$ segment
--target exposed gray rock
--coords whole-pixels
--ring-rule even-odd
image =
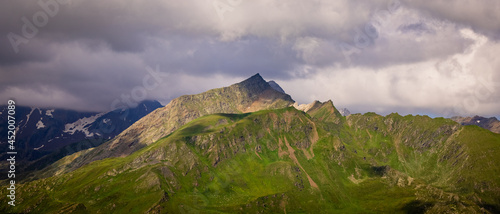
[[[349,110],[346,108],[341,108],[343,109],[339,109],[340,114],[343,116],[347,116],[351,114]]]
[[[272,80],[267,83],[275,90],[282,93],[286,94],[285,91],[274,81]]]

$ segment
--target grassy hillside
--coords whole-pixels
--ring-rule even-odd
[[[7,206],[6,198],[2,197],[0,212],[75,213],[255,213],[431,213],[460,212],[467,213],[498,212],[500,207],[499,172],[500,135],[477,127],[461,126],[453,121],[439,118],[435,119],[424,116],[402,116],[393,114],[383,117],[372,113],[342,117],[331,103],[327,102],[316,106],[306,113],[290,108],[241,114],[211,114],[194,120],[155,142],[125,157],[109,158],[93,162],[72,172],[19,185],[16,207]],[[0,194],[7,195],[6,188],[2,188]]]
[[[43,178],[47,176],[52,176],[58,173],[64,173],[72,171],[93,161],[100,160],[107,158],[127,156],[138,150],[155,142],[164,136],[171,133],[187,123],[199,117],[216,113],[239,113],[254,112],[259,110],[272,109],[277,109],[291,106],[294,102],[289,95],[276,91],[258,74],[236,84],[226,87],[214,89],[198,94],[192,95],[185,95],[174,99],[164,107],[156,110],[141,119],[113,139],[101,145],[95,149],[83,151],[61,160],[56,164],[45,170],[35,172],[35,178]]]

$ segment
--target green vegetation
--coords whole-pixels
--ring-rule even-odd
[[[351,115],[346,118],[341,116],[331,102],[317,104],[307,114],[292,107],[241,114],[211,114],[192,120],[175,131],[127,156],[111,158],[95,161],[72,172],[18,185],[16,207],[7,206],[7,198],[2,197],[0,212],[70,213],[142,213],[147,212],[172,213],[384,213],[498,212],[500,208],[500,136],[484,129],[470,126],[463,127],[453,121],[441,118],[435,119],[424,116],[403,116],[392,114],[385,117],[373,113]],[[7,195],[6,188],[1,188],[0,194]]]

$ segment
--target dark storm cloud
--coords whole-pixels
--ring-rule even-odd
[[[43,41],[39,40],[30,41],[29,46],[25,47],[24,51],[16,53],[13,50],[11,43],[6,39],[2,39],[0,42],[0,66],[7,66],[18,65],[22,64],[26,62],[46,62],[51,60],[54,53],[54,50]]]
[[[19,45],[19,50],[28,49],[32,40],[41,40],[47,42],[63,43],[77,41],[84,41],[90,44],[103,43],[116,52],[141,52],[147,47],[149,39],[168,37],[174,35],[186,36],[210,34],[211,28],[209,19],[201,19],[204,14],[203,9],[197,9],[196,5],[192,5],[181,2],[167,1],[130,1],[126,2],[113,0],[105,1],[92,1],[66,0],[67,4],[62,4],[55,0],[44,0],[34,1],[23,0],[9,2],[10,7],[3,7],[0,15],[2,26],[0,33],[7,36],[10,32],[23,37],[23,27],[27,25],[28,33],[34,27],[37,32],[33,39],[28,39],[29,43]],[[45,14],[47,21],[42,26],[35,24],[36,20],[44,20],[40,14]],[[12,48],[1,49],[3,55],[13,55]],[[40,5],[49,5],[46,10]],[[209,14],[213,17],[212,21],[216,20],[215,15]],[[2,40],[2,45],[10,41]],[[190,8],[194,13],[189,13]],[[30,61],[29,56],[25,60]],[[52,17],[50,11],[54,12]]]
[[[470,62],[461,62],[460,68],[474,67],[490,73],[499,67],[496,58],[484,66],[478,58],[487,59],[499,51],[493,48],[487,50],[477,42],[481,40],[496,48],[494,40],[499,31],[498,2],[476,2],[460,0],[443,2],[377,0],[373,1],[325,0],[306,1],[296,0],[284,1],[272,0],[236,1],[214,0],[170,1],[127,1],[37,0],[10,1],[0,8],[0,84],[0,100],[16,97],[27,105],[51,106],[83,110],[103,111],[110,110],[113,101],[137,92],[151,76],[146,67],[159,68],[160,73],[165,74],[157,86],[147,91],[143,98],[166,101],[186,93],[196,93],[215,87],[220,87],[240,81],[258,72],[266,78],[282,81],[284,85],[294,84],[291,95],[297,100],[309,102],[315,97],[326,99],[338,98],[338,102],[348,105],[366,106],[370,103],[386,112],[401,109],[438,109],[440,104],[424,101],[427,96],[439,100],[430,89],[417,97],[407,91],[418,91],[416,85],[442,91],[438,95],[454,97],[453,101],[463,99],[463,87],[449,88],[447,92],[439,86],[439,82],[449,81],[458,86],[462,80],[456,77],[435,68],[435,64],[474,50],[481,50]],[[469,28],[481,35],[463,36],[463,28]],[[353,85],[369,85],[377,90],[353,89]],[[358,83],[361,75],[379,81]],[[429,76],[440,73],[432,82],[421,76],[423,72]],[[397,93],[387,91],[387,87],[399,88]],[[223,4],[223,8],[214,7],[214,1]],[[336,91],[345,91],[354,95],[346,96]],[[296,91],[302,84],[309,90]],[[24,30],[34,34],[27,39]],[[341,81],[345,78],[349,84],[328,81]],[[329,91],[334,83],[341,86]],[[415,106],[401,105],[397,102],[405,102]],[[498,104],[488,103],[490,110]],[[395,66],[401,72],[393,72]],[[322,87],[317,81],[325,81]],[[43,20],[43,12],[48,20]],[[349,45],[350,50],[342,49]],[[308,79],[316,80],[309,84]],[[375,95],[367,92],[377,91]],[[13,45],[12,38],[18,43]]]
[[[423,13],[428,16],[434,17],[470,27],[475,30],[492,38],[500,39],[500,1],[494,0],[465,0],[443,1],[444,0],[435,1],[401,0],[406,4],[419,10]]]
[[[158,64],[167,69],[172,73],[179,72],[186,74],[209,76],[215,73],[223,73],[230,76],[248,77],[258,72],[266,73],[269,78],[289,78],[289,74],[285,72],[297,64],[297,59],[290,46],[286,44],[282,44],[278,41],[264,38],[257,38],[250,36],[238,40],[233,42],[220,41],[212,39],[188,40],[184,38],[170,39],[168,45],[151,48],[144,54],[144,58],[148,64]]]

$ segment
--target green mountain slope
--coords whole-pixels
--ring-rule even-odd
[[[497,155],[500,149],[500,135],[475,126],[462,126],[450,120],[423,116],[403,116],[392,114],[384,117],[371,113],[363,115],[357,114],[342,118],[331,102],[317,103],[305,113],[292,107],[237,114],[210,114],[193,120],[172,132],[165,132],[162,138],[126,156],[108,158],[90,163],[71,172],[18,185],[16,207],[8,207],[6,198],[1,199],[0,212],[75,213],[243,213],[421,213],[469,213],[498,212],[500,207],[500,159]],[[0,194],[7,195],[7,189],[2,187]]]
[[[155,142],[162,137],[172,132],[188,122],[201,116],[217,113],[242,113],[251,112],[268,109],[276,109],[291,106],[294,102],[290,96],[275,90],[258,74],[246,79],[246,80],[228,87],[213,89],[206,92],[194,95],[186,95],[172,100],[169,104],[162,108],[158,109],[144,117],[113,139],[94,149],[86,150],[64,158],[51,166],[41,171],[35,173],[34,178],[48,177],[72,171],[93,161],[100,160],[112,157],[123,157],[129,155],[142,148]]]

